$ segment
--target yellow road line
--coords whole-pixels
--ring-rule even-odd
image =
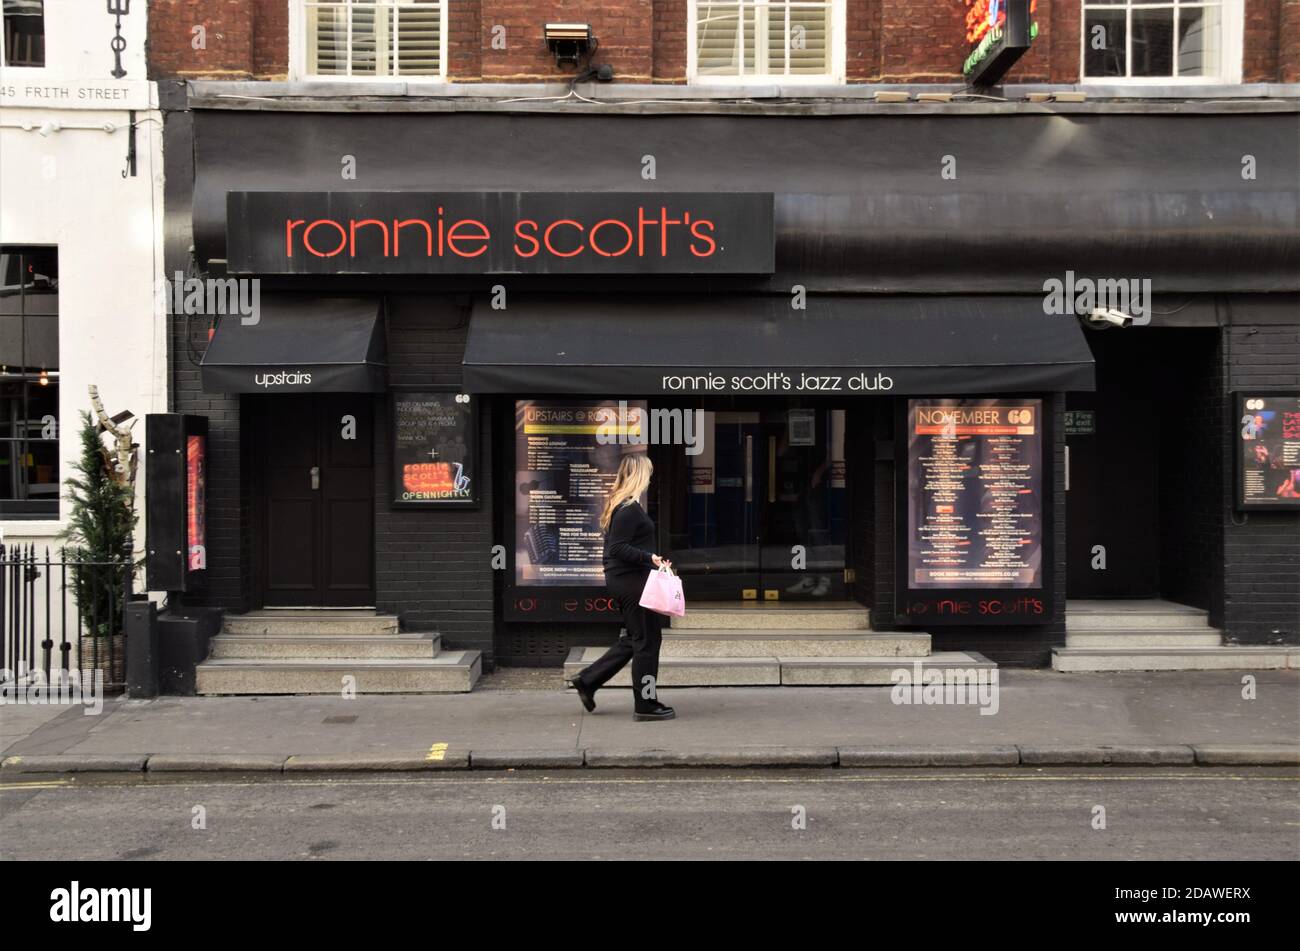
[[[428,761],[443,761],[445,757],[449,744],[445,742],[440,742],[432,744],[425,758]]]

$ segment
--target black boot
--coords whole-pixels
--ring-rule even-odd
[[[675,718],[675,712],[673,708],[657,702],[655,706],[644,711],[635,711],[633,717],[634,721],[647,721],[670,720]]]
[[[582,681],[580,675],[571,678],[570,683],[577,693],[583,705],[587,712],[593,712],[595,708],[594,694],[594,690],[586,686]]]

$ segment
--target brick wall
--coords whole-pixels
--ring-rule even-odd
[[[1223,626],[1227,637],[1241,643],[1300,642],[1300,518],[1293,512],[1255,511],[1241,514],[1234,511],[1233,454],[1227,451],[1220,456],[1225,471],[1222,503],[1225,511],[1224,538],[1225,577]],[[1240,388],[1279,389],[1300,389],[1300,322],[1296,318],[1300,301],[1293,296],[1272,300],[1230,301],[1231,321],[1223,346],[1228,393]]]
[[[1278,59],[1276,80],[1285,83],[1293,83],[1300,82],[1300,0],[1280,0],[1279,23],[1277,38]]]
[[[689,0],[449,0],[447,48],[449,80],[463,82],[556,80],[572,75],[572,67],[557,68],[540,35],[544,22],[572,20],[591,23],[601,46],[593,62],[613,65],[616,81],[674,83],[686,82]],[[288,75],[290,0],[154,0],[150,8],[149,66],[153,77],[283,79]],[[849,82],[917,83],[961,81],[960,66],[969,48],[964,37],[965,5],[959,0],[849,0],[846,9],[846,75]],[[1243,82],[1300,82],[1300,0],[1245,0]],[[1081,3],[1077,0],[1043,0],[1038,10],[1039,38],[1006,79],[1010,82],[1076,83],[1080,76]],[[195,25],[206,28],[206,49],[193,49]]]
[[[158,78],[285,79],[288,73],[289,3],[285,0],[153,0],[150,6],[148,51],[151,77]]]
[[[650,82],[653,74],[652,0],[602,0],[597,4],[587,0],[480,0],[483,41],[481,74],[485,81],[528,81],[551,80],[573,74],[573,67],[557,68],[542,36],[542,25],[547,22],[589,22],[600,45],[592,63],[611,63],[619,80],[634,82]],[[504,27],[505,50],[495,49],[492,45],[494,27]]]
[[[494,597],[491,558],[494,493],[492,476],[491,413],[485,405],[480,405],[479,487],[481,506],[478,510],[433,510],[393,509],[389,503],[391,488],[391,455],[388,445],[388,401],[380,399],[376,407],[375,492],[376,597],[378,610],[397,614],[405,630],[439,630],[446,648],[483,650],[485,663],[492,664]],[[469,316],[454,298],[390,296],[389,301],[389,378],[392,385],[458,385],[461,380],[461,364]]]

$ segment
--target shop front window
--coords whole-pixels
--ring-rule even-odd
[[[44,0],[3,0],[3,63],[9,67],[44,67],[45,61]]]
[[[58,518],[59,476],[58,264],[56,248],[0,246],[0,518],[23,519]]]
[[[845,460],[845,412],[841,409],[736,404],[707,409],[702,414],[701,452],[692,456],[669,448],[659,453],[661,507],[668,509],[667,544],[690,599],[785,601],[840,600],[846,598],[844,577],[847,506]]]
[[[691,78],[700,81],[731,81],[754,79],[789,81],[836,82],[842,80],[844,0],[692,0],[690,10],[693,36]]]
[[[444,73],[447,0],[338,0],[331,2],[300,0],[304,25],[304,73],[311,77],[386,78],[404,77],[441,77]]]
[[[1092,81],[1176,82],[1234,82],[1240,69],[1239,0],[1164,0],[1160,2],[1139,2],[1135,0],[1085,0],[1083,23],[1083,78]]]

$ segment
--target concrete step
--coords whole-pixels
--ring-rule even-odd
[[[344,676],[354,676],[356,693],[455,693],[471,691],[481,674],[481,653],[477,651],[449,651],[430,658],[399,658],[352,660],[291,658],[285,659],[210,659],[197,666],[197,692],[204,695],[225,694],[339,694],[344,690]]]
[[[672,619],[671,626],[674,631],[693,630],[870,630],[869,610],[853,602],[688,602],[686,616]]]
[[[356,636],[327,634],[257,635],[242,635],[222,634],[211,641],[210,659],[250,659],[277,658],[336,659],[433,658],[439,653],[441,645],[440,634],[404,634]]]
[[[239,614],[226,614],[223,620],[222,634],[253,636],[324,635],[356,636],[391,635],[398,633],[398,618],[394,615],[380,615],[371,610],[298,610],[273,609]]]
[[[835,657],[816,657],[778,658],[781,666],[782,684],[790,686],[889,686],[900,681],[897,671],[907,670],[911,679],[907,682],[916,683],[918,669],[922,676],[928,671],[962,671],[995,670],[997,665],[980,654],[973,652],[937,652],[923,658]]]
[[[1206,626],[1178,629],[1089,631],[1067,630],[1066,648],[1097,649],[1159,647],[1187,648],[1220,646],[1222,633],[1217,629]]]
[[[848,656],[853,657],[924,657],[930,653],[930,634],[914,632],[882,633],[826,630],[687,630],[665,630],[660,657],[771,657],[775,656],[808,657]]]
[[[1212,647],[1147,647],[1087,649],[1066,646],[1053,649],[1052,664],[1054,670],[1067,672],[1194,670],[1262,670],[1300,667],[1300,647],[1234,646],[1225,645]]]
[[[993,669],[996,665],[979,655],[959,652],[933,654],[928,658],[836,657],[672,657],[661,655],[658,684],[663,687],[814,685],[888,685],[893,683],[893,672],[902,669],[913,672],[917,663],[923,669]],[[564,664],[564,678],[571,678],[600,656],[605,650],[599,647],[573,647]],[[631,670],[629,663],[606,686],[631,687]]]
[[[1066,626],[1068,632],[1090,632],[1171,630],[1178,631],[1199,628],[1203,630],[1209,626],[1208,614],[1205,610],[1161,600],[1105,601],[1091,600],[1087,601],[1069,600],[1066,609]]]

